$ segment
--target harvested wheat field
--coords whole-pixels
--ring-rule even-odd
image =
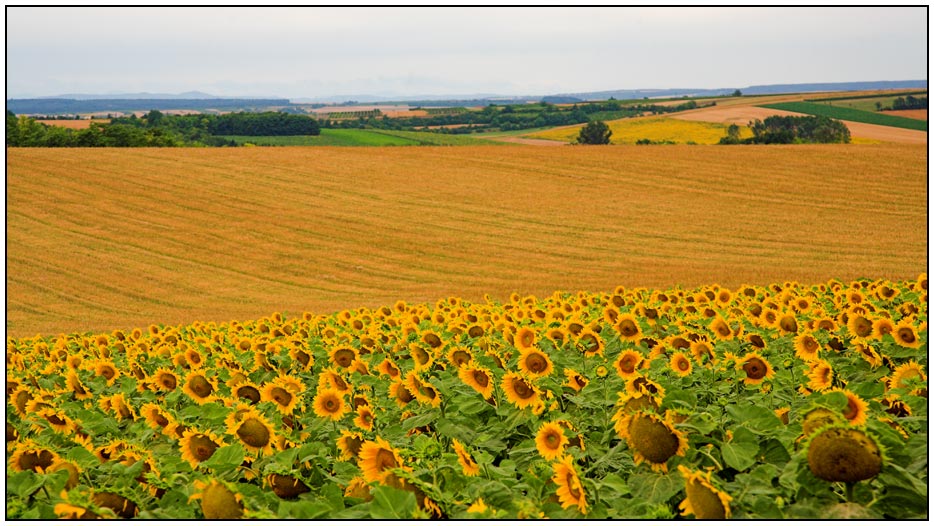
[[[92,123],[106,124],[110,122],[110,119],[46,119],[42,120],[37,120],[38,123],[72,129],[88,129]]]
[[[514,291],[543,296],[557,290],[606,290],[621,285],[633,287],[762,284],[792,280],[814,283],[831,278],[914,278],[927,267],[926,147],[903,145],[588,147],[541,148],[505,146],[346,149],[336,148],[168,149],[7,149],[7,328],[9,337],[173,323],[255,318],[276,311],[290,314],[438,299],[451,294],[475,301],[487,293],[502,298]]]
[[[886,115],[891,115],[898,116],[920,120],[926,121],[928,118],[928,109],[912,109],[908,110],[887,111],[883,113]]]

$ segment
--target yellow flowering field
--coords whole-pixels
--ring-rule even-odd
[[[641,140],[647,139],[656,143],[666,143],[685,144],[689,143],[704,144],[717,144],[721,138],[727,135],[728,124],[710,122],[692,121],[663,117],[644,117],[646,118],[624,119],[606,122],[613,134],[610,138],[611,144],[635,144]],[[557,140],[573,142],[577,139],[581,126],[550,129],[529,135],[530,138]],[[752,137],[751,130],[746,126],[740,126],[741,138]]]
[[[261,319],[16,338],[7,340],[7,516],[16,519],[470,518],[921,518],[927,516],[927,275],[910,281],[864,280],[662,289],[626,288],[469,302],[460,298],[292,316],[274,313]]]

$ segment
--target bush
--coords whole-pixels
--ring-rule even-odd
[[[602,121],[597,120],[589,123],[582,128],[576,142],[582,144],[594,145],[609,144],[612,133],[607,124]]]

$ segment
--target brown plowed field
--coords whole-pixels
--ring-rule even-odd
[[[746,105],[720,105],[711,107],[670,114],[671,118],[693,121],[710,122],[745,125],[750,121],[756,119],[763,120],[767,117],[774,115],[805,115],[799,113]],[[887,142],[893,142],[911,144],[927,144],[927,133],[923,131],[847,121],[843,121],[850,131],[853,138],[869,139]],[[885,112],[893,114],[898,112]],[[757,104],[765,102],[757,101]]]
[[[730,148],[690,146],[532,148],[521,146],[385,148],[77,149],[7,149],[7,336],[138,327],[150,324],[257,318],[278,311],[292,315],[406,301],[431,301],[451,295],[477,300],[487,293],[502,299],[512,291],[543,296],[555,290],[606,290],[615,286],[737,285],[792,280],[809,283],[861,277],[914,278],[927,267],[926,147],[891,145],[754,146]]]
[[[900,116],[908,118],[926,121],[928,118],[928,109],[916,109],[914,110],[909,110],[887,111],[882,113],[886,115],[891,115]]]

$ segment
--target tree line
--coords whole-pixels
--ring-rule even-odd
[[[17,116],[10,111],[6,112],[6,132],[7,146],[34,147],[165,147],[188,146],[237,146],[236,142],[220,136],[227,135],[271,136],[294,135],[320,135],[320,126],[313,118],[276,112],[254,113],[233,113],[222,115],[210,115],[206,114],[175,116],[153,110],[142,117],[131,116],[114,119],[107,124],[92,122],[88,128],[79,130],[47,125],[25,116]]]
[[[740,127],[733,123],[728,127],[727,136],[720,139],[720,144],[791,144],[814,143],[850,143],[850,133],[845,124],[840,121],[823,116],[768,116],[765,120],[756,119],[748,124],[754,137],[740,139]]]

